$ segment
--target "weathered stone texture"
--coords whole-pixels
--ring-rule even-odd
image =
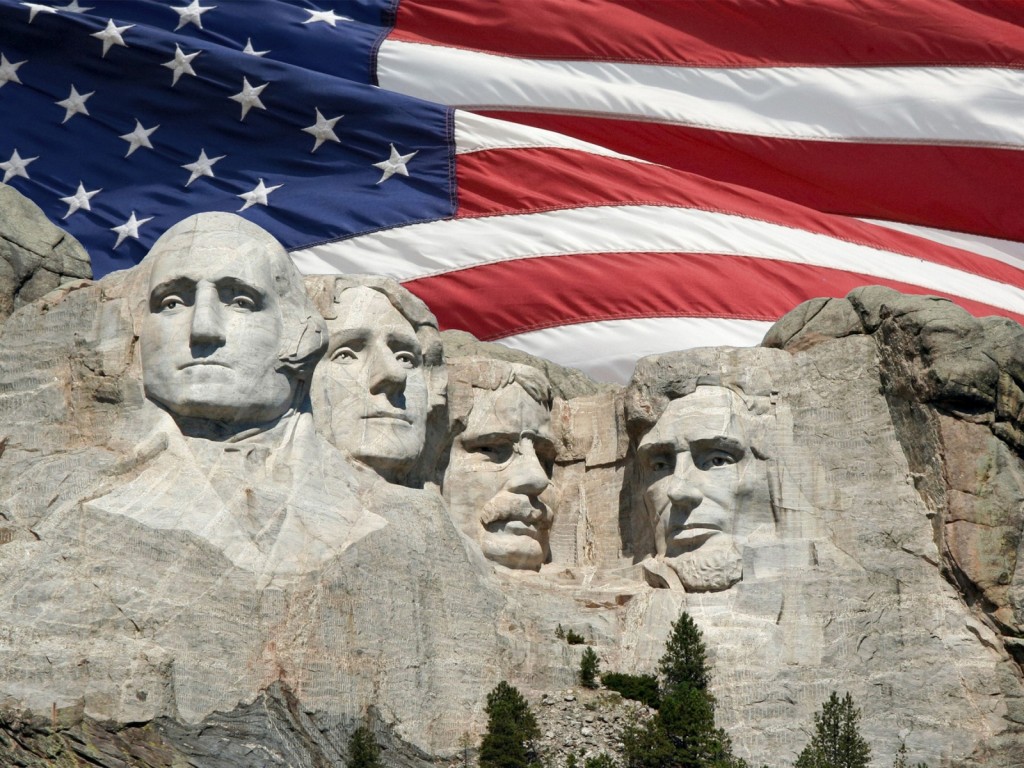
[[[538,368],[551,388],[550,442],[555,446],[550,560],[534,571],[497,567],[455,526],[436,486],[400,486],[304,433],[308,412],[290,413],[289,451],[319,444],[296,460],[272,443],[188,442],[146,394],[138,343],[149,280],[144,268],[59,286],[13,312],[0,330],[0,763],[13,765],[318,766],[343,765],[348,734],[368,722],[385,748],[385,764],[415,768],[457,757],[465,734],[476,740],[485,725],[485,693],[506,678],[536,700],[576,684],[580,650],[555,637],[557,625],[585,636],[608,671],[653,672],[673,620],[685,608],[702,627],[713,664],[719,720],[750,764],[788,765],[804,745],[813,715],[832,690],[853,693],[878,767],[888,765],[901,738],[913,759],[939,766],[1024,768],[1024,659],[1023,468],[1024,330],[1008,321],[971,318],[947,302],[872,289],[803,305],[775,325],[763,348],[694,350],[644,359],[628,389],[590,382],[582,374],[449,331],[442,335],[448,361],[490,357]],[[654,469],[639,462],[643,440],[657,424],[668,439],[687,435],[692,419],[719,430],[696,441],[714,442],[737,423],[745,425],[743,456],[720,449],[704,467],[736,467],[752,490],[732,512],[739,578],[687,593],[667,556],[658,555],[659,521],[650,515]],[[279,538],[302,552],[262,570],[218,543],[204,522],[222,509],[263,522],[283,509],[304,520],[374,521],[338,541],[311,523]],[[537,447],[546,424],[516,433],[508,464]],[[451,440],[435,418],[426,442],[438,448]],[[678,403],[732,402],[729,408],[683,409]],[[767,521],[750,529],[745,514]]]
[[[878,287],[855,290],[846,298],[805,305],[784,318],[768,334],[765,344],[793,350],[856,332],[870,338],[878,350],[880,379],[897,437],[909,462],[912,478],[934,521],[942,568],[977,615],[999,631],[1009,651],[1024,662],[1024,572],[1020,569],[1024,510],[1022,464],[1021,384],[1024,379],[1024,328],[1000,317],[974,318],[945,299],[904,295]],[[858,317],[861,328],[852,331],[852,323],[835,324],[830,317]]]
[[[89,258],[83,247],[71,236],[50,223],[36,205],[7,185],[0,183],[0,324],[16,309],[39,298],[66,282],[92,276]]]

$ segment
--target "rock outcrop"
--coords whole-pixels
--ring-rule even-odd
[[[855,290],[846,299],[809,301],[785,317],[769,333],[764,344],[790,350],[809,349],[829,339],[861,335],[872,339],[878,352],[880,380],[898,439],[909,464],[915,484],[932,517],[944,575],[956,585],[975,614],[1000,633],[1007,649],[1024,665],[1024,476],[1020,462],[1024,451],[1024,328],[1011,321],[998,317],[975,318],[945,299],[904,295],[877,287]]]
[[[203,272],[178,296],[189,275],[157,281],[151,260],[132,270],[60,285],[30,302],[24,290],[0,331],[0,762],[13,765],[320,766],[344,764],[348,736],[359,724],[371,725],[390,767],[456,763],[484,729],[486,693],[508,679],[533,701],[551,755],[615,747],[624,710],[598,694],[575,691],[580,650],[555,636],[559,625],[586,638],[606,671],[654,672],[672,621],[685,609],[701,625],[710,654],[719,721],[751,764],[789,765],[806,741],[813,714],[833,689],[854,695],[878,766],[889,765],[899,744],[933,766],[1024,768],[1024,567],[1021,563],[1024,489],[1024,330],[1007,320],[973,318],[948,302],[871,288],[800,306],[776,324],[760,349],[707,348],[643,359],[628,387],[597,385],[579,374],[455,334],[442,334],[445,357],[473,367],[485,396],[452,395],[446,408],[430,399],[444,376],[428,312],[383,280],[350,307],[319,277],[305,283],[329,323],[298,313],[306,330],[330,336],[314,345],[305,331],[283,354],[287,397],[266,422],[237,426],[235,402],[217,400],[220,371],[200,370],[181,398],[154,384],[152,365],[140,351],[163,310],[186,313],[272,310],[278,300],[260,295],[289,281],[226,274],[204,295]],[[339,392],[377,397],[359,417],[384,420],[354,442],[315,431],[314,408],[338,407],[344,397],[304,398],[311,378],[295,349],[325,350]],[[539,520],[546,526],[546,558],[501,559],[462,525],[538,538]],[[160,342],[190,344],[194,358],[214,362],[219,330],[177,332],[170,322]],[[488,489],[453,522],[436,480]],[[348,316],[370,304],[397,330],[386,339]],[[413,465],[403,430],[415,423],[436,466]],[[449,465],[446,451],[458,441],[466,461]],[[384,355],[381,379],[363,352]],[[243,276],[257,290],[234,295]],[[425,356],[436,371],[413,375]]]
[[[89,257],[77,240],[49,222],[36,205],[7,185],[0,183],[0,325],[16,308],[36,300],[65,282],[92,277]]]

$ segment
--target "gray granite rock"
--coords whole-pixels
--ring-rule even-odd
[[[154,381],[142,350],[154,314],[199,305],[164,292],[146,264],[99,280],[67,283],[14,311],[0,330],[0,763],[231,767],[342,765],[352,729],[368,723],[384,747],[386,765],[416,767],[456,758],[484,730],[486,693],[506,678],[532,698],[575,713],[579,648],[555,636],[558,625],[584,636],[608,671],[653,672],[673,620],[686,609],[703,629],[712,662],[719,721],[751,764],[788,765],[803,745],[814,714],[832,690],[853,693],[878,767],[889,765],[902,739],[912,760],[945,766],[1023,768],[1023,656],[1021,535],[1024,374],[1020,327],[1002,320],[974,319],[944,301],[869,289],[800,306],[768,335],[769,348],[692,350],[645,359],[627,389],[588,382],[581,374],[449,332],[444,338],[446,359],[492,358],[534,367],[551,388],[551,408],[516,433],[508,464],[534,455],[541,436],[552,446],[549,558],[526,568],[504,568],[459,531],[434,484],[400,485],[408,453],[393,454],[403,472],[383,472],[342,440],[348,455],[310,428],[313,404],[301,398],[308,371],[290,355],[289,401],[268,422],[231,430],[232,419],[253,414],[203,394],[220,373],[207,371],[190,398],[169,397]],[[213,291],[206,312],[263,311],[277,300]],[[553,747],[591,728],[606,744],[615,740],[584,719],[549,729]],[[693,466],[725,475],[676,489]],[[443,447],[447,427],[434,419],[424,442]],[[195,360],[212,357],[209,328],[194,351]],[[402,395],[393,371],[390,395],[397,411]],[[416,353],[393,358],[414,369]],[[207,274],[190,283],[198,296]]]
[[[64,283],[92,276],[89,257],[77,240],[49,222],[37,206],[8,185],[0,183],[0,324],[17,308],[39,298]]]
[[[548,379],[555,395],[563,399],[568,399],[596,394],[600,392],[614,392],[619,388],[614,385],[595,381],[580,371],[565,367],[522,351],[505,346],[498,343],[481,341],[465,331],[449,330],[441,333],[446,360],[462,357],[487,357],[512,363],[518,363],[531,366],[542,370]]]
[[[846,299],[833,299],[811,312],[808,305],[786,316],[769,331],[765,344],[791,350],[857,332],[871,339],[878,353],[880,381],[898,439],[909,462],[915,486],[933,518],[943,573],[956,585],[975,614],[1000,633],[1007,648],[1020,663],[1024,663],[1024,488],[1021,458],[1024,454],[1024,410],[1024,327],[999,317],[975,318],[945,299],[904,295],[886,288],[874,287],[854,290]],[[851,331],[851,323],[834,324],[830,317],[859,317],[860,330]]]

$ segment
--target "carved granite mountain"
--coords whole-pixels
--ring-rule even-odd
[[[1019,663],[1024,663],[1024,477],[1021,463],[1024,441],[1024,327],[1000,317],[975,318],[945,299],[904,295],[883,287],[856,289],[844,300],[819,300],[801,305],[774,326],[764,344],[790,350],[808,349],[829,339],[858,335],[870,337],[878,349],[880,379],[896,433],[913,474],[914,484],[934,521],[943,574],[960,589],[971,608],[1002,635],[1003,643]]]
[[[558,624],[584,635],[609,671],[653,671],[672,621],[685,608],[702,626],[712,656],[719,720],[751,764],[789,765],[805,742],[812,715],[833,689],[854,694],[878,766],[887,765],[902,739],[912,760],[945,766],[1024,767],[1021,592],[1023,331],[1009,321],[972,318],[947,302],[872,289],[800,306],[775,326],[762,349],[709,348],[645,358],[627,387],[598,386],[579,374],[449,333],[443,349],[459,382],[449,388],[448,413],[434,410],[425,388],[443,380],[429,313],[387,281],[360,281],[351,295],[319,277],[306,282],[327,323],[311,316],[286,275],[272,281],[232,259],[237,245],[283,269],[276,245],[246,223],[216,217],[183,227],[141,266],[94,282],[71,282],[15,310],[0,331],[0,764],[274,766],[340,766],[353,728],[369,722],[392,766],[425,766],[456,754],[464,734],[480,735],[486,693],[502,678],[536,694],[573,685],[581,650],[555,637]],[[269,412],[222,398],[219,350],[233,339],[273,353],[264,373],[283,387],[279,407]],[[352,402],[369,395],[361,441],[314,431],[313,409]],[[476,523],[492,534],[545,539],[545,558],[503,558],[507,549],[466,533]],[[438,464],[407,475],[407,428],[416,423]],[[331,366],[332,395],[306,398],[311,376],[300,348]],[[174,369],[161,368],[145,350],[186,341],[193,356]],[[457,526],[443,500],[464,484],[479,490],[478,520],[464,499]],[[258,323],[271,340],[231,335],[237,323]],[[295,321],[305,329],[280,351],[272,341]],[[281,321],[246,314],[278,309]],[[210,258],[177,259],[196,247]],[[424,357],[436,370],[418,379]]]

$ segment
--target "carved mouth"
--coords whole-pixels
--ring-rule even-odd
[[[540,534],[536,526],[529,522],[519,519],[509,519],[511,520],[498,521],[488,526],[488,530],[492,533],[505,534],[520,536],[527,536],[534,539],[539,539]]]
[[[684,543],[690,545],[699,545],[713,536],[722,532],[719,527],[695,524],[693,525],[687,525],[673,529],[670,533],[671,540],[678,543]]]
[[[551,513],[549,507],[538,499],[534,499],[517,494],[502,493],[486,504],[480,514],[480,522],[489,532],[497,534],[522,535],[539,538],[541,530],[551,526]]]
[[[179,366],[179,370],[195,367],[220,367],[229,368],[230,366],[220,362],[208,360],[194,360],[185,363]]]
[[[399,422],[407,424],[411,424],[413,419],[404,412],[400,411],[374,411],[363,416],[363,420],[387,420]]]

